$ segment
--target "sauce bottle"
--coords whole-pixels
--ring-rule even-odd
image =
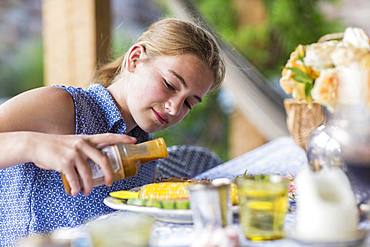
[[[142,164],[156,159],[168,157],[168,153],[166,144],[163,138],[158,138],[150,141],[137,144],[119,144],[105,147],[101,150],[108,158],[113,171],[113,181],[120,180],[132,176],[134,176],[137,172],[138,167]],[[88,159],[88,163],[92,172],[93,186],[98,186],[104,184],[104,175],[99,165]],[[69,194],[71,194],[71,189],[69,184],[64,174],[61,174],[62,180],[65,190]]]

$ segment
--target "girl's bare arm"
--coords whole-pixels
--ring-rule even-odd
[[[56,88],[45,88],[47,87],[27,91],[7,101],[0,106],[0,139],[1,151],[4,155],[0,155],[0,169],[15,164],[31,161],[35,158],[34,153],[35,143],[40,137],[36,132],[54,134],[74,134],[74,114],[72,98],[63,90]]]
[[[101,146],[118,143],[134,143],[136,139],[123,135],[114,134],[86,135],[73,135],[75,123],[73,103],[71,96],[66,92],[59,88],[40,88],[19,95],[0,105],[0,169],[26,162],[33,162],[39,167],[45,169],[53,169],[64,173],[71,186],[71,193],[75,196],[83,187],[85,195],[91,192],[92,186],[91,174],[87,164],[88,158],[100,165],[105,175],[105,184],[111,184],[113,175],[107,157],[97,149]]]

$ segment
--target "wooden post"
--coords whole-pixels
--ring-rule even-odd
[[[246,152],[254,149],[266,143],[267,141],[263,135],[244,115],[237,107],[230,116],[229,147],[229,159],[234,158]]]
[[[89,83],[98,65],[105,62],[110,57],[111,37],[111,25],[110,0],[43,0],[42,5],[43,27],[44,59],[44,81],[46,85],[56,84],[81,85],[85,85]]]
[[[237,13],[238,25],[243,26],[259,24],[264,21],[265,21],[266,17],[266,11],[265,7],[264,2],[263,0],[233,0],[233,3],[235,7],[235,9]]]
[[[230,117],[229,146],[229,157],[233,158],[253,149],[267,142],[267,138],[252,124],[237,106],[236,106],[234,111]],[[264,8],[263,0],[234,0],[233,3],[237,13],[238,25],[241,26],[254,25],[260,23],[264,21],[266,17],[266,12]]]

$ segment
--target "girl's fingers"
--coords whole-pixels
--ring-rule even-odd
[[[83,192],[86,197],[90,192],[91,192],[93,184],[92,179],[91,170],[86,160],[88,160],[86,158],[84,159],[81,154],[76,157],[76,169],[80,179],[80,184],[81,182]]]
[[[105,184],[110,186],[112,184],[113,180],[113,173],[111,165],[107,156],[102,153],[101,151],[94,147],[86,141],[79,141],[77,145],[78,145],[78,149],[85,155],[100,167],[104,176]]]
[[[70,168],[64,171],[64,174],[66,178],[71,189],[71,195],[74,196],[78,194],[80,192],[81,188],[79,176],[78,176],[76,171],[72,165]]]
[[[125,135],[106,133],[108,134],[92,135],[80,136],[73,145],[75,151],[74,158],[70,158],[69,165],[63,172],[71,188],[71,195],[77,195],[83,188],[83,192],[86,196],[91,192],[93,185],[92,174],[91,169],[88,163],[88,159],[98,165],[104,177],[105,184],[110,186],[113,181],[113,173],[111,164],[107,156],[106,156],[97,148],[119,143],[136,143],[136,138]]]
[[[129,135],[124,135],[107,133],[106,134],[94,135],[89,136],[88,138],[89,142],[95,145],[99,148],[109,145],[112,145],[120,143],[124,143],[133,144],[137,141],[135,137],[127,136]]]

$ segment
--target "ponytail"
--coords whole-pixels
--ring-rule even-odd
[[[121,56],[116,59],[104,65],[96,71],[96,72],[93,79],[93,83],[98,83],[104,86],[104,87],[108,87],[116,76],[121,72],[122,63],[124,59],[124,56]]]

